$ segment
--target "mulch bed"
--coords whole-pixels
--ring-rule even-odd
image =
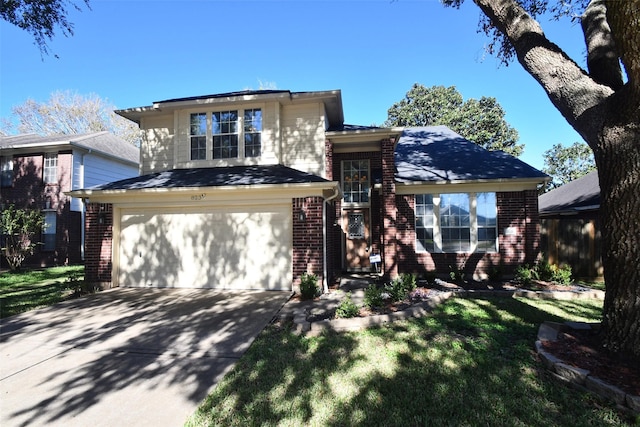
[[[542,347],[549,353],[559,358],[569,365],[590,371],[591,375],[619,388],[629,394],[640,396],[640,361],[610,353],[602,346],[600,337],[595,330],[571,330],[571,332],[559,333],[557,341],[542,341]]]

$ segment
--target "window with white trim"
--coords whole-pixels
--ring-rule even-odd
[[[190,113],[189,118],[190,161],[206,160],[229,159],[258,157],[262,156],[262,133],[263,123],[262,110],[258,108],[246,108],[248,109]]]
[[[213,159],[217,159],[238,158],[238,111],[232,111],[212,112],[213,157]]]
[[[245,157],[259,157],[261,154],[261,143],[262,121],[262,116],[261,109],[248,109],[244,111],[244,153]]]
[[[42,231],[43,251],[51,251],[55,250],[56,234],[57,219],[57,215],[55,211],[46,211],[44,214],[44,223]]]
[[[13,157],[0,157],[0,186],[4,187],[8,187],[12,186],[13,182]]]
[[[370,176],[369,169],[369,160],[347,160],[342,162],[342,173],[343,199],[345,203],[356,204],[365,204],[369,203]]]
[[[422,194],[415,195],[415,218],[416,248],[417,252],[442,252],[446,253],[469,252],[496,252],[498,246],[496,193],[488,192],[478,193]]]
[[[190,115],[190,154],[191,160],[206,160],[206,153],[207,117],[206,113],[195,113]]]
[[[47,153],[44,155],[43,176],[43,180],[45,184],[53,184],[57,183],[57,172],[58,158],[57,153]]]

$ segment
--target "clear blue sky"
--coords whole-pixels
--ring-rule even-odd
[[[542,153],[556,143],[570,144],[581,139],[552,105],[539,85],[516,62],[505,68],[483,51],[488,39],[477,32],[480,10],[469,0],[458,10],[443,7],[437,0],[249,1],[91,0],[91,10],[71,11],[70,20],[75,26],[75,34],[68,38],[59,33],[49,45],[52,54],[43,58],[28,33],[0,20],[0,117],[10,117],[12,107],[23,103],[29,98],[42,102],[47,100],[52,92],[70,90],[84,95],[94,93],[120,108],[146,106],[158,100],[266,87],[295,91],[342,90],[345,123],[360,125],[382,124],[391,105],[402,99],[413,84],[455,86],[464,98],[495,97],[505,110],[507,121],[517,129],[525,146],[524,161],[538,168],[544,167]],[[542,25],[548,36],[584,67],[584,45],[579,25],[543,21]]]

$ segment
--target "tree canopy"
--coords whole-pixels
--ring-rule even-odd
[[[592,151],[587,144],[580,142],[575,142],[571,145],[566,147],[559,143],[554,145],[551,149],[545,151],[543,155],[545,165],[542,171],[552,177],[552,181],[549,184],[548,189],[556,188],[581,177],[596,169],[595,160]]]
[[[388,111],[388,116],[384,126],[422,126],[445,125],[467,139],[489,150],[501,150],[518,157],[522,153],[525,145],[516,143],[519,138],[516,130],[507,123],[504,117],[505,112],[495,98],[482,96],[479,100],[471,99],[464,101],[462,96],[455,87],[433,86],[429,88],[415,83],[402,100],[394,104]]]
[[[515,60],[540,84],[554,106],[592,149],[597,167],[601,194],[602,250],[606,290],[601,332],[604,346],[610,351],[640,357],[640,222],[638,218],[640,207],[640,93],[640,0],[567,0],[560,2],[544,0],[472,0],[484,14],[479,25],[491,39],[489,49],[505,62]],[[567,17],[580,21],[585,43],[587,70],[581,67],[558,45],[548,39],[538,19],[545,17],[556,19]],[[440,0],[447,6],[459,7],[465,0]]]
[[[73,24],[68,21],[68,12],[69,8],[81,10],[80,6],[75,2],[67,0],[2,0],[0,3],[0,17],[4,20],[30,33],[34,37],[34,42],[38,47],[43,55],[48,53],[48,41],[52,40],[57,30],[61,31],[66,36],[73,35],[74,29]],[[84,5],[89,9],[89,0],[83,0]]]
[[[40,135],[79,134],[103,131],[108,131],[123,139],[135,145],[139,144],[139,129],[134,123],[117,115],[113,111],[115,107],[95,94],[81,95],[68,91],[59,91],[52,94],[47,102],[40,103],[29,98],[25,103],[12,108],[13,118],[17,120],[17,125],[13,124],[11,120],[4,120],[2,132],[6,134],[11,133],[16,126],[19,133],[35,133]]]

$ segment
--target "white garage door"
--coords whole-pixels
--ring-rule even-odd
[[[292,253],[291,209],[290,205],[251,207],[241,206],[192,210],[185,209],[139,210],[122,209],[121,213],[118,279],[121,287],[159,287],[290,290],[292,281],[291,257]]]

